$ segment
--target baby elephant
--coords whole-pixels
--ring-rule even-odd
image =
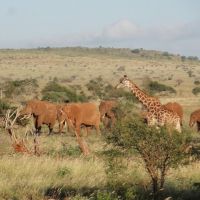
[[[196,122],[197,126],[197,130],[199,133],[200,129],[200,109],[197,110],[191,113],[190,118],[189,126],[192,127]]]

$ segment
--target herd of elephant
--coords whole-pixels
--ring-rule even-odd
[[[107,127],[114,125],[115,121],[115,116],[111,108],[117,107],[117,102],[112,100],[105,101],[101,101],[99,107],[94,103],[75,103],[57,104],[51,103],[47,101],[43,101],[34,99],[27,102],[25,107],[20,111],[20,116],[28,115],[32,115],[34,119],[35,130],[38,135],[41,133],[41,128],[44,123],[49,127],[49,134],[51,134],[54,126],[58,120],[59,126],[59,133],[61,133],[65,124],[67,123],[68,129],[73,129],[76,133],[80,135],[81,128],[84,124],[88,134],[88,132],[91,126],[95,127],[97,132],[100,133],[99,125],[101,121]]]
[[[99,128],[101,121],[106,128],[111,127],[115,124],[116,120],[115,114],[112,109],[118,106],[117,101],[113,100],[101,101],[98,107],[95,103],[77,103],[57,104],[51,103],[47,101],[43,101],[34,99],[27,102],[25,107],[20,111],[20,116],[27,115],[32,115],[34,119],[35,130],[38,135],[41,133],[41,128],[44,123],[49,127],[49,133],[50,135],[57,120],[59,124],[59,133],[61,133],[66,122],[69,130],[73,130],[77,132],[76,133],[80,135],[82,125],[84,125],[88,134],[90,127],[94,126],[97,132],[97,133],[101,133]],[[181,105],[175,102],[170,102],[164,105],[166,108],[178,114],[181,120],[181,125],[183,118],[183,110]],[[196,122],[197,126],[197,130],[200,131],[200,109],[191,113],[190,118],[189,126],[192,127]]]

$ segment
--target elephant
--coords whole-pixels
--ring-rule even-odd
[[[49,136],[52,132],[52,131],[57,119],[58,119],[58,111],[60,107],[61,106],[45,101],[43,101],[34,99],[27,102],[25,107],[20,111],[20,114],[21,116],[26,115],[33,115],[35,124],[36,134],[40,135],[41,131],[41,128],[42,124],[46,124],[48,126],[49,130]]]
[[[101,118],[101,120],[106,128],[110,127],[109,126],[113,127],[116,121],[116,118],[114,112],[113,113],[112,109],[117,107],[117,101],[111,100],[107,100],[105,101],[101,101],[99,107],[100,114]],[[111,120],[111,124],[110,122]]]
[[[192,127],[193,127],[193,126],[196,122],[197,126],[197,130],[199,133],[200,129],[200,109],[196,110],[195,111],[191,113],[190,118],[189,126]]]
[[[180,118],[180,123],[182,127],[183,115],[183,109],[181,105],[179,103],[175,102],[169,102],[163,105],[167,108],[167,109],[176,113],[177,113]]]
[[[68,126],[75,130],[78,135],[80,136],[80,129],[82,125],[85,125],[87,129],[87,134],[90,126],[95,126],[97,132],[100,133],[99,127],[100,123],[100,113],[98,107],[93,103],[70,103],[66,104],[59,110],[58,119],[61,122],[67,121]],[[61,123],[60,129],[59,132],[61,132],[63,128],[63,123]]]

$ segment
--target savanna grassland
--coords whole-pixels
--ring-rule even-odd
[[[190,113],[200,107],[200,97],[191,91],[200,84],[200,61],[194,57],[187,57],[170,54],[166,52],[149,51],[141,49],[134,50],[126,49],[100,48],[94,49],[78,48],[42,48],[27,50],[0,50],[0,78],[1,100],[13,106],[18,106],[30,99],[35,97],[42,99],[43,95],[42,91],[49,82],[54,81],[63,86],[73,90],[78,95],[84,95],[84,101],[92,101],[97,103],[104,98],[105,92],[96,97],[88,87],[88,83],[93,84],[92,80],[115,87],[121,77],[125,74],[141,88],[147,90],[147,85],[151,80],[172,87],[177,92],[159,92],[153,93],[164,103],[175,101],[182,105],[184,111],[183,128],[189,130],[194,141],[200,138],[195,127],[189,129],[188,124]],[[94,130],[86,137],[83,131],[83,135],[91,151],[91,156],[84,157],[81,153],[73,133],[69,133],[65,128],[65,133],[47,136],[47,129],[44,125],[39,141],[40,157],[14,153],[10,139],[3,127],[0,128],[0,199],[26,200],[57,199],[96,199],[100,200],[121,199],[151,199],[150,191],[151,186],[149,176],[139,155],[135,153],[126,153],[108,142],[105,138],[106,132],[101,124],[102,133],[99,137]],[[199,185],[200,181],[200,162],[198,157],[194,160],[170,169],[166,181],[166,196],[173,196],[173,199],[200,199]],[[13,94],[5,92],[8,83],[28,79],[37,81],[37,87],[20,90],[14,93],[12,88]],[[19,137],[24,137],[26,128],[17,125],[14,130]],[[139,102],[129,103],[136,114],[141,110]],[[28,140],[29,147],[33,148],[33,136],[29,135]],[[118,97],[118,100],[124,103],[123,97]],[[58,124],[53,131],[58,132]],[[28,126],[32,127],[32,121]]]

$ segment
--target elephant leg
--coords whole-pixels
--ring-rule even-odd
[[[64,122],[60,122],[59,125],[59,132],[57,132],[61,134],[65,123],[65,122],[64,120]]]
[[[77,133],[74,133],[78,135],[78,137],[80,137],[80,132],[81,128],[80,130],[80,124],[76,124],[75,132]]]
[[[36,117],[34,121],[35,130],[35,134],[39,136],[41,132],[41,126],[38,125],[38,117]]]
[[[65,122],[64,123],[67,123],[67,132],[73,132],[75,129],[76,123],[75,125],[75,120],[73,119],[66,118]],[[63,125],[64,125],[65,124],[63,124]]]
[[[116,121],[116,119],[114,113],[111,111],[110,110],[107,114],[107,117],[108,115],[111,120],[111,127],[113,127]]]
[[[40,126],[36,128],[36,135],[39,135],[37,136],[41,135],[41,126]]]
[[[49,128],[49,135],[51,135],[51,134],[53,130],[53,129],[50,125]]]
[[[41,135],[41,131],[43,118],[39,116],[37,119],[37,123],[36,132],[37,135]]]
[[[104,111],[102,114],[101,112],[100,119],[102,121],[102,123],[104,119],[106,114]]]
[[[53,128],[50,124],[48,127],[49,128],[49,132],[48,135],[51,135]]]
[[[38,132],[38,117],[35,117],[34,119],[34,123],[35,131],[34,131],[36,135]]]
[[[100,122],[98,122],[95,124],[95,128],[96,130],[98,135],[101,135],[100,130],[100,126],[99,128]]]
[[[86,131],[86,135],[88,136],[90,132],[90,128],[92,128],[86,125],[84,128]]]
[[[199,133],[200,129],[200,122],[197,121],[197,130]]]
[[[109,129],[110,123],[110,118],[107,116],[105,116],[103,120],[103,124],[106,129]]]
[[[53,120],[52,121],[49,125],[49,135],[52,133],[54,125],[55,125],[56,121],[56,120],[57,119]]]
[[[99,125],[96,125],[95,127],[98,135],[101,135]]]

